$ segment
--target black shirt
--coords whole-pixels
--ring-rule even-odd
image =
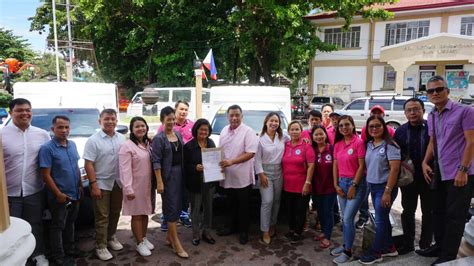
[[[177,142],[169,142],[171,143],[173,156],[172,160],[172,164],[173,166],[182,164],[182,150],[183,148],[179,141],[175,141]]]

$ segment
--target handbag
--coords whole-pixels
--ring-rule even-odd
[[[414,165],[408,153],[404,160],[402,162],[401,160],[399,175],[398,173],[397,181],[396,185],[399,187],[403,187],[408,185],[412,183],[414,181],[415,169]],[[388,160],[387,149],[387,144],[385,144],[385,154],[387,162],[390,169],[390,164]]]

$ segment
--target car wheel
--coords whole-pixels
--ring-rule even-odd
[[[389,126],[396,130],[399,126],[400,128],[400,124],[396,122],[389,122],[388,121],[387,126]]]

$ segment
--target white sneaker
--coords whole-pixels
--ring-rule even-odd
[[[143,242],[150,251],[154,249],[155,248],[153,244],[145,237],[143,238]]]
[[[136,246],[136,251],[142,256],[147,257],[145,256],[149,256],[151,255],[151,251],[149,250],[143,240],[141,243]]]
[[[112,254],[109,252],[107,248],[103,248],[101,249],[96,249],[96,254],[99,259],[103,261],[105,261],[109,260],[113,258]]]
[[[111,239],[111,240],[108,241],[108,248],[109,246],[112,250],[117,251],[121,250],[123,249],[123,245],[119,242],[115,235],[113,235]]]
[[[34,256],[33,261],[35,261],[37,266],[49,266],[49,262],[44,255],[39,255],[35,257]]]

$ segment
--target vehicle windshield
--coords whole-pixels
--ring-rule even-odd
[[[266,115],[271,111],[264,111],[266,110],[258,111],[253,111],[243,110],[243,121],[246,125],[250,127],[258,134],[262,129],[263,123]],[[229,124],[225,110],[217,113],[212,123],[212,133],[215,134],[220,135],[220,133],[225,126]],[[282,122],[281,127],[285,132],[287,128],[287,120],[282,112],[277,112],[280,116],[282,118]]]
[[[328,97],[314,97],[312,100],[313,105],[315,103],[328,103],[330,102],[330,98]]]
[[[45,130],[50,134],[52,134],[51,129],[52,120],[55,116],[59,115],[63,115],[68,117],[71,121],[71,126],[70,137],[80,136],[83,137],[88,137],[94,134],[100,127],[98,122],[99,114],[99,109],[87,108],[76,109],[74,108],[52,108],[50,109],[46,108],[44,109],[33,109],[33,115],[31,124],[35,126]]]

